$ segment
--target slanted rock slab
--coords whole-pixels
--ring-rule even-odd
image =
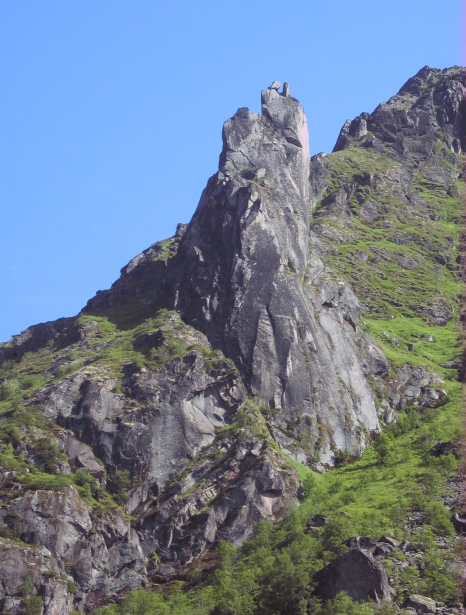
[[[383,600],[391,600],[390,588],[387,575],[382,564],[373,557],[370,552],[363,549],[355,548],[338,558],[314,575],[314,579],[317,583],[315,594],[323,599],[328,600],[335,598],[338,593],[345,592],[351,597],[353,601],[372,600],[379,602]]]
[[[436,602],[430,598],[421,595],[413,594],[406,599],[401,606],[403,608],[410,608],[414,609],[418,613],[436,613],[437,608],[436,606]]]

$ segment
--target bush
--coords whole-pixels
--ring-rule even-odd
[[[45,473],[54,474],[58,473],[58,461],[60,458],[60,454],[57,443],[52,441],[48,438],[41,438],[34,443],[34,448],[36,456],[42,468]]]
[[[13,513],[8,513],[4,518],[5,523],[7,524],[10,529],[11,536],[17,538],[21,535],[22,529],[22,520],[20,515]],[[30,577],[27,578],[30,579]]]
[[[340,592],[334,599],[327,602],[322,608],[319,615],[373,615],[374,611],[373,606],[353,602],[351,598],[344,592]]]
[[[391,462],[393,458],[394,448],[394,444],[390,436],[386,432],[382,432],[375,441],[373,446],[376,453],[377,459],[379,464],[387,464]]]
[[[354,457],[348,449],[344,448],[342,449],[337,449],[335,452],[335,467],[339,467],[347,464],[354,460]]]
[[[164,599],[161,595],[141,589],[131,592],[125,596],[120,606],[120,611],[121,615],[154,615],[155,613],[158,615],[170,615],[170,610]]]
[[[21,589],[21,593],[22,599],[24,606],[24,615],[41,615],[43,610],[43,601],[41,597],[34,595],[36,591],[32,581],[32,579],[29,575],[25,580]]]
[[[67,588],[68,592],[72,594],[76,593],[76,585],[74,581],[67,580]]]
[[[21,589],[21,596],[26,598],[29,597],[35,593],[35,589],[30,576],[27,576],[25,580]]]
[[[114,495],[114,498],[117,503],[122,505],[127,501],[128,497],[128,491],[131,486],[131,481],[130,474],[128,470],[116,470],[113,474],[108,477],[107,483],[107,487],[108,491]]]
[[[13,448],[11,444],[2,447],[3,449],[0,453],[0,465],[3,469],[17,471],[21,472],[23,469],[23,465],[22,461],[15,456]]]
[[[454,528],[450,518],[450,513],[446,507],[441,503],[437,501],[432,501],[430,502],[426,502],[425,509],[427,516],[427,522],[433,527],[437,534],[445,536],[454,536]]]
[[[310,496],[314,494],[318,487],[317,482],[318,482],[314,474],[310,473],[302,480],[303,497],[306,499]]]
[[[79,494],[86,498],[90,498],[98,494],[100,487],[99,483],[87,470],[79,469],[72,477],[73,481],[77,487]]]
[[[17,425],[13,423],[4,422],[0,429],[0,440],[5,443],[9,445],[16,446],[22,442],[23,438],[21,433]]]
[[[321,535],[322,545],[323,549],[334,552],[345,540],[355,533],[352,528],[350,520],[344,516],[336,516],[329,517],[327,524],[323,527]]]

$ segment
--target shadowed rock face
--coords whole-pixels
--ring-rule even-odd
[[[390,589],[387,575],[382,564],[373,557],[370,552],[363,549],[355,548],[329,564],[313,577],[317,583],[316,595],[327,600],[335,598],[339,592],[345,592],[355,601],[373,600],[377,602],[391,599]]]

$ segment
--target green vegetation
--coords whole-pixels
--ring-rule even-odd
[[[443,184],[429,180],[417,170],[408,191],[409,200],[404,200],[397,185],[405,171],[399,163],[373,151],[354,146],[325,158],[330,172],[329,188],[314,212],[314,224],[316,231],[329,246],[328,262],[336,272],[347,280],[375,318],[409,317],[420,316],[426,323],[435,324],[434,308],[440,306],[450,319],[457,316],[461,290],[457,257],[461,228],[458,223],[461,218],[460,182],[449,181]],[[337,198],[342,189],[349,197],[343,206]]]
[[[128,470],[119,471],[121,470],[116,470],[113,474],[108,477],[107,487],[109,491],[113,494],[115,501],[120,504],[124,504],[127,500],[128,496],[128,491],[131,486],[131,478]]]
[[[409,318],[402,316],[397,316],[391,319],[383,319],[364,316],[364,327],[381,346],[390,362],[394,366],[399,366],[408,363],[426,367],[437,373],[442,377],[456,380],[457,372],[446,366],[451,362],[459,361],[461,353],[461,345],[459,323],[455,321],[449,321],[444,327],[427,325],[422,319],[415,317]],[[408,351],[408,344],[412,344],[413,349]],[[396,340],[395,344],[390,340]]]
[[[36,591],[33,584],[30,576],[28,576],[25,581],[22,587],[21,593],[22,597],[22,601],[24,605],[24,611],[25,615],[41,615],[44,606],[43,599],[39,596],[36,595]]]

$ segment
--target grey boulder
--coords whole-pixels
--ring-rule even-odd
[[[378,602],[391,599],[390,588],[387,575],[382,564],[373,557],[369,551],[359,548],[355,548],[332,562],[314,575],[314,580],[318,583],[314,594],[326,600],[335,598],[338,593],[345,592],[351,597],[353,601],[371,600]]]

